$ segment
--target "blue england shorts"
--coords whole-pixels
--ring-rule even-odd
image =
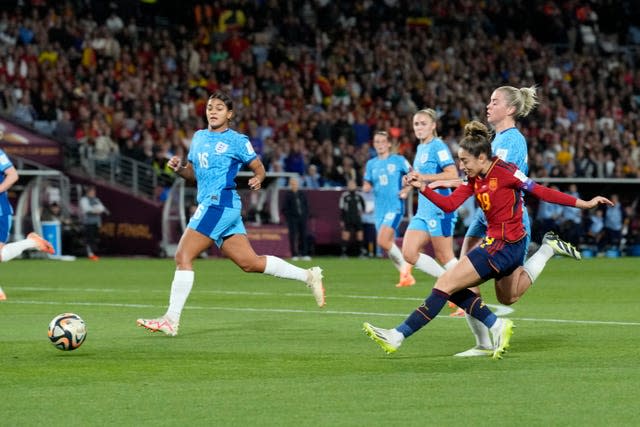
[[[472,237],[481,238],[486,236],[487,225],[484,213],[481,209],[477,209],[474,214],[472,221],[467,230],[465,237]],[[523,225],[525,226],[525,230],[527,234],[525,238],[525,251],[523,257],[523,263],[526,258],[527,252],[531,239],[531,226],[528,211],[525,206],[523,213]]]
[[[9,234],[11,229],[12,223],[12,215],[0,215],[0,243],[7,243],[9,239]]]
[[[243,224],[240,209],[225,207],[214,205],[209,206],[199,205],[189,222],[188,227],[212,239],[219,248],[221,247],[225,238],[237,234],[246,234],[246,230]]]
[[[420,216],[414,216],[411,220],[406,230],[415,230],[427,232],[433,237],[449,237],[453,235],[453,233],[457,216],[455,212],[449,213],[444,213],[442,212],[427,218]]]
[[[517,268],[523,264],[526,253],[526,244],[527,239],[523,237],[520,241],[511,243],[501,240],[485,237],[480,245],[471,250],[467,255],[479,275],[484,281],[492,278],[499,279],[510,274]]]
[[[389,227],[393,229],[397,232],[400,225],[402,218],[402,214],[391,211],[386,213],[380,217],[376,216],[376,230],[380,230],[384,226]]]

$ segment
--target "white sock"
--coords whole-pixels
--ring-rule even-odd
[[[476,346],[486,349],[492,349],[492,343],[488,328],[479,320],[475,318],[467,313],[465,313],[465,318],[469,327],[473,334],[475,338],[476,342]]]
[[[396,267],[400,272],[405,262],[400,249],[394,244],[393,243],[388,253],[389,258],[391,259],[395,267]]]
[[[542,244],[538,250],[525,262],[524,267],[525,272],[529,275],[532,283],[533,283],[543,270],[547,262],[554,254],[553,248],[546,244]]]
[[[287,262],[276,256],[266,255],[266,265],[263,273],[277,277],[282,278],[298,280],[306,283],[308,275],[308,271]]]
[[[417,261],[414,267],[436,278],[441,276],[446,270],[431,257],[422,253],[420,253]]]
[[[490,333],[494,333],[497,332],[502,325],[503,320],[499,317],[498,317],[495,323],[488,329],[492,332]]]
[[[168,309],[166,315],[172,321],[179,324],[181,313],[192,288],[194,280],[194,272],[189,270],[176,270],[172,284],[170,296],[169,308]]]
[[[0,252],[0,258],[2,262],[6,262],[22,254],[26,249],[34,248],[38,247],[37,246],[36,242],[30,239],[23,239],[23,240],[7,244],[3,246]]]
[[[455,257],[454,257],[443,266],[445,270],[449,270],[455,266],[458,262],[459,260]]]

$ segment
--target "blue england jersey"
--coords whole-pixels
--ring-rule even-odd
[[[13,210],[8,198],[7,191],[0,193],[0,216],[11,215],[13,214]],[[3,182],[5,178],[4,172],[8,169],[14,166],[4,151],[0,148],[0,172],[2,172],[2,175],[0,179],[0,182]]]
[[[516,127],[511,127],[495,135],[495,137],[491,144],[493,154],[506,162],[513,163],[526,175],[528,174],[528,150],[526,141],[523,135]]]
[[[376,217],[383,215],[389,212],[394,212],[402,215],[404,212],[405,201],[399,198],[399,192],[402,187],[402,177],[410,171],[410,164],[403,156],[396,154],[391,154],[385,159],[381,159],[377,157],[371,159],[366,163],[364,180],[369,182],[373,188],[375,212]]]
[[[218,205],[224,207],[241,208],[241,200],[236,190],[235,178],[242,167],[257,158],[256,154],[247,136],[230,129],[220,132],[214,132],[207,130],[199,130],[193,136],[188,158],[194,169],[198,187],[197,198],[198,203],[203,206]]]
[[[435,174],[443,172],[444,168],[450,165],[454,165],[454,161],[447,145],[439,138],[435,138],[427,144],[422,143],[418,144],[413,165],[414,170],[421,174]],[[444,212],[423,195],[419,193],[417,216],[428,218]],[[443,195],[448,195],[452,192],[451,189],[438,189],[437,192]]]

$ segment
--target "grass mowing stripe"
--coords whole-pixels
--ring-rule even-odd
[[[316,310],[263,308],[241,307],[203,306],[188,306],[184,310],[201,310],[247,312],[282,313],[315,314],[325,314],[355,316],[399,317],[407,316],[406,314],[396,313],[364,312],[331,310],[321,309]],[[146,304],[79,302],[30,301],[23,300],[17,301],[5,301],[3,304],[57,305],[67,304],[67,305],[108,307],[131,308],[153,308],[164,309],[165,306]],[[593,320],[551,319],[540,318],[510,317],[512,320],[523,321],[574,324],[601,325],[634,326],[640,326],[640,322],[599,321]],[[459,317],[439,316],[438,319],[460,319]]]

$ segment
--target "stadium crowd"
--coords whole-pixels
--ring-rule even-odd
[[[472,119],[485,119],[485,106],[493,88],[501,85],[524,86],[537,85],[541,106],[520,125],[529,145],[530,176],[535,177],[640,177],[640,71],[637,60],[640,49],[640,7],[632,1],[447,1],[408,2],[403,0],[338,2],[329,0],[174,2],[160,0],[140,2],[134,6],[124,1],[0,1],[0,109],[5,116],[62,140],[71,151],[91,146],[95,157],[105,159],[123,155],[153,165],[160,173],[171,173],[166,164],[171,155],[187,151],[194,130],[205,127],[204,108],[208,94],[217,88],[229,92],[237,105],[234,128],[248,135],[269,171],[295,172],[323,186],[344,186],[352,178],[361,186],[364,164],[373,154],[370,142],[375,130],[387,130],[401,153],[412,160],[416,143],[411,130],[412,113],[426,106],[438,111],[441,135],[454,154],[464,125]],[[637,206],[632,206],[631,218],[637,217]],[[315,170],[320,176],[308,176],[309,169]]]

